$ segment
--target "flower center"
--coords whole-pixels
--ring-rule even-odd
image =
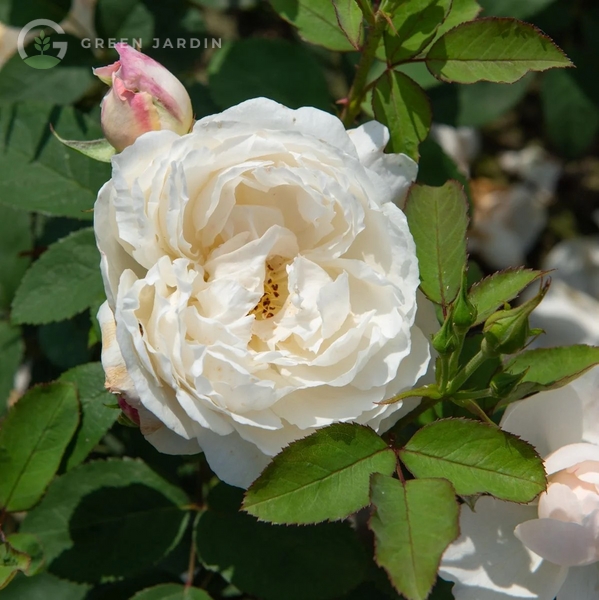
[[[262,320],[269,319],[275,316],[283,306],[288,295],[287,284],[287,275],[286,266],[287,262],[281,256],[273,256],[267,260],[264,284],[264,292],[259,302],[250,313],[254,315],[257,320]]]

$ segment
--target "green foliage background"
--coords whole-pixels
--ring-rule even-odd
[[[346,436],[357,468],[327,482],[331,489],[346,489],[343,506],[310,506],[310,470],[297,488],[284,490],[272,485],[250,492],[241,513],[242,492],[217,481],[201,458],[160,456],[135,429],[118,424],[114,398],[104,391],[96,311],[104,299],[90,212],[100,187],[110,176],[110,169],[67,148],[51,135],[50,124],[65,139],[89,140],[101,137],[98,105],[107,88],[91,74],[91,68],[115,61],[117,52],[106,48],[93,52],[71,36],[63,36],[70,44],[65,60],[53,70],[34,70],[14,54],[0,70],[0,418],[0,500],[2,528],[7,541],[0,565],[0,583],[16,576],[0,594],[3,600],[199,600],[233,598],[269,600],[389,600],[400,597],[373,558],[373,534],[382,543],[376,559],[411,598],[427,597],[429,585],[421,583],[436,574],[436,559],[417,566],[428,576],[396,571],[397,562],[411,558],[383,540],[405,536],[405,518],[396,512],[413,501],[422,507],[421,520],[444,510],[429,499],[448,497],[447,510],[456,512],[453,490],[464,495],[487,493],[523,502],[540,492],[539,473],[531,475],[527,492],[512,487],[514,472],[502,473],[505,480],[486,482],[466,469],[447,482],[432,485],[444,456],[423,454],[425,427],[402,449],[402,460],[416,477],[404,487],[394,478],[395,456],[377,436],[331,431],[331,439]],[[516,119],[525,136],[538,138],[557,155],[571,161],[595,150],[599,125],[599,86],[596,71],[599,9],[592,0],[452,0],[409,0],[393,19],[400,38],[386,32],[374,54],[398,64],[384,74],[383,61],[368,72],[370,88],[360,119],[376,117],[389,125],[392,135],[390,150],[420,158],[419,183],[438,186],[462,175],[428,134],[431,122],[482,127],[490,136],[505,118]],[[188,86],[197,119],[257,96],[266,96],[292,107],[311,105],[337,114],[336,100],[347,96],[354,77],[363,30],[351,6],[338,21],[332,4],[321,0],[98,0],[94,22],[100,39],[141,39],[147,52],[174,72]],[[476,17],[480,5],[484,16],[514,17],[534,23],[553,38],[578,68],[528,74],[511,85],[480,81],[464,86],[440,81],[464,78],[446,59],[442,46],[434,45],[427,67],[418,57],[453,26]],[[530,355],[511,364],[506,373],[519,376],[504,403],[562,382],[599,360],[596,354],[580,347],[565,367],[563,357]],[[461,288],[465,249],[462,230],[448,233],[445,243],[459,255],[443,252],[450,265],[439,274],[422,256],[424,292],[447,313]],[[478,325],[540,275],[535,271],[520,271],[474,287],[469,299],[478,309]],[[34,18],[62,19],[70,8],[67,0],[1,0],[0,22],[20,27]],[[426,524],[440,532],[437,546],[417,548],[420,558],[436,556],[455,535],[454,519]],[[208,49],[150,48],[153,39],[208,39]],[[476,77],[510,82],[525,73],[501,68]],[[459,190],[445,190],[460,197],[451,207],[465,231],[467,207]],[[312,455],[334,472],[349,466],[336,464],[324,445]],[[269,466],[274,483],[293,464],[295,454]],[[429,597],[435,600],[451,599],[450,584],[439,581]],[[480,336],[467,341],[460,364],[465,364],[481,346]],[[549,380],[540,365],[553,361],[564,369]],[[408,210],[412,229],[427,231],[415,208]],[[369,495],[376,509],[370,531],[365,524]],[[450,444],[457,429],[429,434]],[[491,430],[482,434],[489,446],[504,444]],[[459,417],[470,414],[453,406],[438,416]],[[384,491],[397,499],[393,506],[385,506]],[[439,282],[453,297],[438,296]],[[424,193],[431,206],[442,197]],[[351,521],[322,522],[352,514]],[[458,433],[480,441],[477,431]],[[222,47],[210,48],[212,38],[222,40]],[[438,252],[421,243],[418,252]],[[31,388],[21,399],[15,388]],[[427,419],[411,424],[413,434]]]

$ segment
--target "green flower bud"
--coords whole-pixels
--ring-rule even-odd
[[[450,354],[458,348],[459,344],[459,338],[454,332],[451,319],[446,319],[441,328],[435,335],[432,340],[432,345],[439,355],[443,355]]]
[[[483,330],[484,339],[480,349],[488,356],[496,356],[500,354],[512,354],[522,349],[533,334],[529,326],[529,316],[542,300],[549,288],[547,283],[534,298],[516,308],[500,310],[489,317],[485,323]]]
[[[462,283],[457,297],[452,308],[451,319],[453,324],[454,330],[457,334],[462,336],[466,334],[476,321],[477,317],[477,309],[470,301],[468,297],[467,286],[467,276],[464,270]]]

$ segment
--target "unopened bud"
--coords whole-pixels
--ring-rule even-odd
[[[140,419],[138,410],[132,406],[120,395],[117,400],[122,412],[119,418],[119,422],[120,424],[132,427],[140,427]]]
[[[189,132],[193,123],[193,112],[190,98],[183,84],[167,69],[152,59],[124,43],[119,43],[115,45],[120,57],[119,61],[107,66],[94,69],[94,74],[111,87],[102,102],[101,123],[106,139],[119,151],[132,144],[138,137],[147,132],[166,129],[183,135]]]
[[[439,355],[444,355],[449,354],[455,351],[459,344],[459,340],[453,330],[451,319],[446,319],[441,328],[434,336],[432,340],[432,345]]]
[[[481,348],[483,352],[489,356],[496,356],[500,354],[512,354],[522,349],[534,333],[529,326],[529,316],[542,300],[549,288],[546,284],[534,298],[518,307],[499,311],[490,316],[485,323],[483,330],[484,339]]]
[[[467,279],[466,272],[464,272],[461,286],[457,296],[452,307],[451,319],[453,324],[454,330],[457,334],[462,336],[466,334],[476,321],[478,312],[477,309],[468,298],[467,285]]]

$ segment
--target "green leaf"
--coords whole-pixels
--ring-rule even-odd
[[[23,358],[25,347],[20,328],[14,327],[4,321],[0,321],[0,417],[4,415],[8,407],[7,403],[10,394],[13,389],[14,378]]]
[[[363,14],[356,0],[332,0],[339,25],[346,36],[348,40],[355,49],[359,50],[363,39]]]
[[[114,396],[105,390],[104,386],[105,376],[101,363],[90,363],[73,368],[61,376],[60,381],[68,382],[76,386],[81,407],[81,422],[65,454],[65,467],[67,471],[80,464],[100,441],[114,423],[118,417],[118,412],[106,406],[114,402]]]
[[[373,430],[364,426],[340,423],[321,429],[309,436],[293,443],[278,454],[249,489],[244,499],[243,509],[262,520],[277,523],[313,523],[344,518],[369,504],[369,476],[375,472],[390,474],[394,471],[396,463],[395,454]]]
[[[48,573],[42,573],[32,577],[17,576],[6,589],[2,591],[2,600],[84,600],[90,588],[90,587],[59,579]]]
[[[64,137],[84,139],[100,132],[98,124],[86,120],[71,108],[60,109],[41,103],[23,103],[12,107],[0,106],[0,151],[2,155],[2,168],[0,172],[0,203],[10,205],[21,210],[38,211],[49,214],[74,217],[80,219],[92,219],[92,214],[88,210],[92,208],[99,189],[110,177],[109,165],[100,165],[83,156],[73,153],[52,136],[49,127],[51,121]],[[45,72],[24,65],[30,71],[38,73]]]
[[[342,51],[354,51],[354,47],[349,41],[339,25],[333,3],[328,0],[270,0],[271,5],[280,16],[297,28],[300,35],[305,41],[326,47],[331,50]]]
[[[485,16],[510,17],[520,19],[526,19],[540,12],[546,8],[556,0],[526,0],[526,3],[521,0],[478,0],[483,8]]]
[[[10,1],[4,0],[0,5],[0,20],[5,24],[23,28],[29,21],[42,18],[52,20],[56,23],[60,23],[67,13],[71,5],[71,0],[29,0],[26,2],[20,2],[17,0]]]
[[[164,584],[143,590],[134,595],[130,600],[210,600],[210,596],[203,590],[196,588],[185,588],[185,586],[177,584]]]
[[[31,250],[33,245],[31,215],[8,206],[0,204],[0,310],[9,308],[18,285],[31,260],[28,254]]]
[[[93,230],[86,228],[77,231],[53,244],[49,248],[30,268],[25,275],[14,299],[12,317],[15,323],[41,324],[70,318],[96,303],[103,295],[103,286],[99,268],[100,257],[96,245]]]
[[[2,473],[0,480],[0,506],[11,512],[16,511],[28,510],[39,501],[58,468],[62,457],[79,421],[79,408],[74,386],[64,383],[55,383],[34,388],[18,401],[10,411],[0,430],[0,469]]]
[[[594,140],[599,130],[599,110],[596,104],[587,94],[576,80],[567,72],[556,71],[545,74],[541,83],[541,97],[547,134],[559,152],[570,158],[581,156]]]
[[[599,363],[599,347],[583,345],[570,346],[553,348],[543,348],[525,351],[513,358],[505,367],[505,372],[513,374],[526,372],[515,393],[509,397],[506,401],[502,401],[498,407],[537,392],[559,388],[571,382],[588,370]]]
[[[442,186],[450,179],[454,179],[461,183],[468,198],[468,203],[471,208],[472,205],[471,194],[468,180],[458,168],[456,164],[443,150],[438,143],[429,136],[419,147],[420,157],[417,182],[431,186]]]
[[[457,494],[469,496],[480,493],[488,493],[500,499],[521,503],[530,502],[545,489],[546,481],[542,460],[532,446],[507,432],[478,421],[459,419],[446,419],[433,422],[417,432],[400,452],[400,459],[417,478],[440,477],[450,480]]]
[[[371,496],[374,509],[369,525],[375,536],[375,561],[385,569],[397,591],[410,600],[426,600],[437,578],[437,571],[441,557],[447,546],[459,536],[459,509],[451,483],[442,479],[417,479],[403,483],[398,480],[375,473],[372,478]]]
[[[432,187],[416,184],[411,187],[406,202],[405,211],[410,229],[415,241],[421,279],[421,289],[430,300],[445,307],[455,298],[460,288],[462,273],[466,264],[466,232],[468,224],[467,209],[467,201],[462,187],[457,181],[449,181],[441,187]]]
[[[199,559],[206,568],[218,572],[237,588],[262,600],[278,600],[335,599],[354,588],[363,581],[371,565],[370,559],[349,523],[325,523],[317,525],[295,526],[272,525],[260,522],[250,515],[239,511],[242,491],[219,483],[208,496],[208,509],[200,515],[195,532],[196,543]],[[265,576],[264,566],[268,564],[268,576]]]
[[[14,550],[26,554],[30,559],[27,567],[23,572],[28,576],[32,576],[38,574],[42,569],[44,561],[43,550],[38,539],[34,535],[25,533],[15,533],[7,536],[7,541]]]
[[[418,148],[420,143],[427,137],[432,121],[432,115],[429,101],[424,91],[411,79],[404,74],[396,71],[387,71],[377,82],[373,91],[372,101],[373,109],[376,119],[386,125],[390,132],[390,142],[388,146],[389,151],[397,153],[404,153],[417,161],[419,156]]]
[[[104,138],[93,140],[84,141],[74,140],[66,140],[62,138],[54,131],[53,132],[54,136],[64,145],[79,152],[84,155],[96,161],[110,163],[112,158],[116,153],[116,149]]]
[[[38,43],[34,43],[34,45],[35,49],[41,52],[42,48],[42,46]]]
[[[489,81],[499,83],[513,83],[530,71],[544,71],[551,68],[572,66],[571,62],[559,48],[535,26],[512,19],[487,18],[465,23],[451,30],[434,43],[426,57],[426,64],[433,75],[444,81],[463,83],[473,83],[477,81]]]
[[[68,51],[64,60],[52,68],[44,69],[33,68],[28,64],[16,52],[2,67],[0,73],[0,108],[5,109],[12,103],[44,99],[45,102],[63,105],[69,105],[81,99],[95,83],[95,78],[90,67],[94,59],[91,50],[82,48],[80,40],[69,36]],[[47,43],[42,44],[45,52],[48,48],[51,40],[47,37]]]
[[[155,24],[154,17],[146,4],[141,0],[98,0],[94,21],[100,38],[104,40],[115,39],[141,40],[142,48],[150,45],[154,36]]]
[[[193,4],[208,8],[225,11],[226,10],[247,10],[255,8],[260,1],[261,0],[191,0]]]
[[[448,0],[409,0],[401,3],[395,12],[392,21],[395,31],[390,28],[384,33],[384,48],[377,49],[377,56],[391,64],[401,62],[418,55],[430,42],[434,37],[439,27],[448,15],[452,2]]]
[[[62,371],[89,362],[92,358],[93,353],[88,345],[90,326],[89,313],[82,313],[71,319],[43,325],[38,328],[37,337],[40,349],[48,360]]]
[[[29,569],[31,562],[31,557],[24,552],[20,551],[15,548],[8,542],[0,543],[0,590],[6,587],[12,580],[19,571],[24,572]]]
[[[252,38],[229,43],[218,52],[214,53],[208,69],[210,77],[210,92],[215,103],[222,109],[235,105],[245,100],[261,96],[267,97],[293,108],[309,105],[326,110],[330,108],[331,100],[322,69],[314,57],[304,46],[279,39]]]
[[[511,84],[496,84],[483,81],[467,86],[459,87],[460,109],[458,123],[463,126],[480,127],[495,120],[504,115],[518,104],[527,94],[535,80],[535,73],[529,73],[519,80]]]
[[[482,9],[476,0],[453,0],[449,13],[445,21],[440,26],[436,34],[435,41],[450,30],[459,25],[465,22],[472,21],[478,16]]]
[[[175,547],[184,532],[189,516],[185,510],[188,500],[184,492],[163,479],[142,462],[130,460],[94,461],[81,465],[54,481],[43,501],[24,520],[21,531],[36,534],[42,543],[50,573],[75,581],[94,582],[129,576],[148,568],[165,556]]]
[[[394,67],[394,70],[404,73],[419,85],[422,89],[426,90],[444,85],[439,80],[433,77],[423,62],[407,62]]]
[[[509,302],[531,283],[543,275],[542,271],[520,268],[516,268],[495,273],[472,286],[469,292],[469,299],[477,309],[477,319],[475,325],[483,322],[505,303]]]

